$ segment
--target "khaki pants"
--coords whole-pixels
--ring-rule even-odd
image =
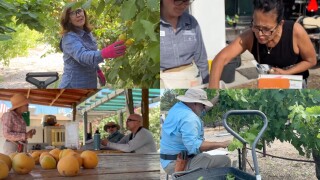
[[[163,72],[161,70],[160,75],[160,88],[163,89],[173,89],[177,88],[186,89],[188,88],[200,86],[202,83],[202,79],[199,71],[195,63],[191,63],[193,64],[183,66],[176,68],[170,69]]]
[[[215,155],[213,156],[205,153],[201,153],[190,159],[188,160],[187,169],[185,170],[188,170],[200,168],[211,168],[226,167],[230,167],[231,165],[231,161],[229,157],[225,155]],[[170,175],[175,172],[174,171],[175,165],[175,161],[173,161],[163,170],[168,174]]]
[[[18,147],[17,142],[15,142],[5,141],[3,148],[4,154],[5,154],[9,155],[14,152],[18,152]],[[24,145],[23,148],[23,152],[27,152],[27,145]]]
[[[3,148],[4,154],[9,155],[14,152],[17,152],[18,148],[16,144],[12,142],[5,141]]]

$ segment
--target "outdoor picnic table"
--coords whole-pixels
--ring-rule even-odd
[[[86,180],[105,179],[159,179],[160,175],[160,157],[158,153],[143,154],[131,153],[108,153],[106,150],[102,153],[98,153],[99,161],[99,165],[94,169],[85,169],[81,168],[80,172],[74,179]],[[47,170],[42,169],[40,165],[36,165],[36,166],[29,174],[25,175],[19,175],[15,173],[11,170],[9,174],[8,180],[15,180],[38,179],[63,179],[67,178],[60,175],[57,169]]]

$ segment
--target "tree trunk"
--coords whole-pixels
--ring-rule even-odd
[[[312,151],[314,162],[315,160],[316,175],[317,179],[320,180],[320,152],[315,150]]]
[[[123,133],[124,133],[123,119],[123,112],[121,112],[118,114],[119,120],[118,122],[120,127],[120,132]]]
[[[143,126],[144,128],[149,129],[149,102],[148,98],[149,94],[149,90],[147,89],[142,89],[142,100],[141,104],[142,110],[143,122]]]
[[[126,98],[127,112],[127,116],[129,116],[129,115],[134,113],[133,98],[132,93],[132,89],[127,89],[126,91],[125,89]]]

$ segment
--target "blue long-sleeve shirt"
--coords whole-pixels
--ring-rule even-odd
[[[204,132],[202,120],[187,106],[183,102],[176,103],[169,111],[168,115],[163,124],[162,128],[160,144],[160,154],[175,155],[179,153],[183,150],[187,150],[189,155],[194,154],[199,154],[200,150],[199,149],[204,140]],[[160,159],[160,163],[164,169],[172,160],[166,160]]]
[[[163,70],[173,68],[192,63],[193,60],[198,68],[200,72],[204,83],[208,83],[209,80],[208,63],[207,55],[201,32],[200,27],[196,19],[191,15],[186,12],[179,17],[176,32],[174,32],[173,27],[161,17],[160,22],[160,69]]]
[[[64,35],[62,39],[62,43],[64,66],[64,70],[59,88],[97,88],[97,70],[99,62],[100,63],[104,61],[101,55],[101,51],[97,51],[97,45],[96,41],[91,32],[87,32],[81,29],[76,32],[69,32]]]

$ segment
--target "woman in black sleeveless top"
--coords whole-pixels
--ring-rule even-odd
[[[210,75],[209,88],[219,88],[219,82],[224,65],[228,64],[235,57],[247,50],[249,50],[254,56],[258,63],[271,65],[273,67],[269,74],[298,75],[302,75],[305,81],[309,75],[308,69],[316,65],[316,55],[315,50],[307,33],[300,24],[289,21],[283,20],[283,14],[284,10],[283,5],[280,0],[253,0],[254,10],[251,28],[245,31],[228,46],[223,49],[213,60]]]

